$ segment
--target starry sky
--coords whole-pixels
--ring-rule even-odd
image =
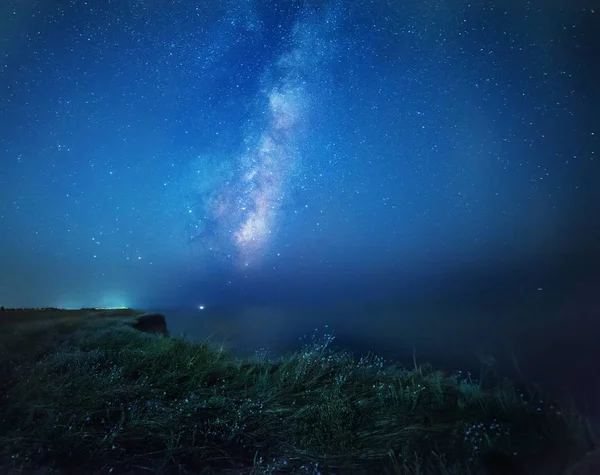
[[[488,288],[498,280],[530,290],[573,280],[598,279],[600,218],[600,6],[594,0],[495,2],[484,0],[355,1],[315,0],[234,0],[212,1],[170,0],[4,0],[0,6],[0,304],[7,306],[110,306],[193,305],[232,301],[391,296],[424,288],[452,291]]]

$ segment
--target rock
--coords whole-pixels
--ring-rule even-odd
[[[147,313],[138,316],[136,320],[132,325],[132,327],[140,331],[151,333],[157,333],[161,334],[168,335],[168,332],[165,318],[162,314],[156,313]]]

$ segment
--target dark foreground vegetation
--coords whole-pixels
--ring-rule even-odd
[[[264,474],[286,473],[315,474],[568,474],[599,473],[592,466],[596,441],[586,419],[529,388],[518,390],[508,381],[496,379],[493,386],[473,380],[469,374],[445,374],[426,366],[403,368],[372,355],[356,358],[331,346],[331,335],[309,341],[299,352],[275,359],[258,356],[243,360],[208,343],[199,345],[180,339],[140,332],[125,323],[136,315],[134,311],[107,311],[0,313],[0,474],[100,473],[105,474],[199,473]]]

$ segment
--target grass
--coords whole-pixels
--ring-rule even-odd
[[[461,373],[447,374],[419,364],[407,369],[371,354],[358,358],[332,346],[333,335],[312,339],[297,352],[273,359],[263,355],[242,359],[207,343],[198,345],[182,339],[141,333],[124,324],[125,318],[105,312],[61,312],[50,319],[47,314],[0,315],[0,473],[95,473],[110,474],[197,473],[273,474],[277,473],[328,474],[492,474],[501,473],[562,474],[585,461],[585,453],[595,449],[597,441],[585,419],[575,411],[561,408],[533,390],[522,393],[505,379],[489,387]]]

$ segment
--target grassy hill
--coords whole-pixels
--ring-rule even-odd
[[[492,384],[476,380],[469,374],[446,374],[422,364],[407,369],[370,354],[357,358],[333,346],[333,335],[314,338],[298,352],[274,359],[258,356],[243,360],[207,342],[200,345],[179,339],[140,332],[127,325],[140,313],[132,310],[102,311],[91,309],[76,311],[0,312],[0,472],[7,474],[94,473],[113,474],[190,473],[274,474],[278,473],[325,474],[541,474],[587,473],[598,443],[584,417],[530,388],[517,389],[510,381],[497,379]]]

